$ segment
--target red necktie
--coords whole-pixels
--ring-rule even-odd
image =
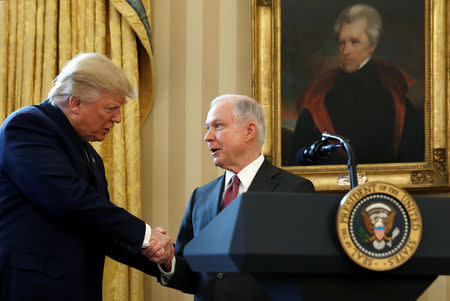
[[[239,189],[239,184],[240,182],[238,177],[236,176],[238,175],[234,175],[232,178],[232,184],[229,186],[228,187],[224,195],[222,202],[222,210],[227,206],[237,197]]]

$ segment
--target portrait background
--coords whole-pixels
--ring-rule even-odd
[[[287,130],[282,126],[289,124],[287,112],[295,112],[291,102],[311,78],[325,65],[317,64],[322,57],[330,61],[338,54],[332,36],[332,26],[340,11],[355,1],[317,1],[313,2],[285,0],[252,0],[252,83],[253,97],[261,102],[266,118],[266,141],[263,147],[263,154],[274,164],[296,174],[309,178],[319,191],[340,191],[349,189],[348,169],[346,163],[340,164],[301,166],[297,165],[292,166],[282,165],[282,142]],[[387,59],[402,67],[416,79],[416,87],[409,95],[417,110],[422,111],[425,140],[424,161],[414,162],[357,164],[358,183],[384,181],[411,190],[449,190],[448,105],[448,79],[450,50],[448,46],[449,34],[447,25],[450,17],[448,13],[448,0],[400,1],[391,2],[381,1],[366,1],[379,9],[384,21],[385,33],[374,56]],[[298,71],[291,68],[288,72],[300,72],[290,81],[285,78],[282,69],[284,50],[287,54],[286,42],[297,46],[296,57],[303,57],[303,62],[293,62],[300,66]],[[295,41],[284,41],[290,33],[282,33],[284,22],[290,23],[291,31],[300,33],[288,36]],[[283,9],[294,15],[292,21],[286,20]],[[325,21],[315,23],[316,19]]]
[[[281,4],[281,126],[285,129],[294,130],[298,115],[295,108],[297,98],[299,94],[308,83],[325,71],[337,66],[339,62],[338,52],[333,27],[335,21],[343,9],[361,1],[332,1],[328,0],[306,1],[284,0]],[[372,6],[377,9],[381,16],[384,30],[373,57],[386,59],[401,67],[414,79],[414,83],[407,96],[414,106],[420,116],[424,117],[424,77],[425,62],[424,19],[424,4],[423,0],[399,1],[380,0],[362,2]],[[365,125],[356,125],[363,130]]]

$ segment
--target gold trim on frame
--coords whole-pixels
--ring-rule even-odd
[[[450,0],[424,0],[425,20],[425,100],[424,108],[425,114],[425,162],[373,164],[361,164],[357,166],[358,178],[364,179],[368,182],[383,181],[412,191],[423,190],[447,190],[449,186],[449,149],[448,145],[449,135],[447,119],[449,114],[448,97],[450,93],[449,85],[450,77],[449,66],[450,48],[448,44],[450,37],[449,31],[450,17]],[[253,70],[252,69],[253,97],[261,102],[266,118],[266,141],[263,147],[263,154],[275,165],[283,168],[293,173],[309,178],[314,184],[318,191],[340,191],[349,189],[348,181],[344,186],[340,180],[348,175],[347,165],[295,166],[281,166],[281,74],[280,70],[281,60],[281,0],[252,0]]]

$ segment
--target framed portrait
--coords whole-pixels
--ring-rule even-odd
[[[449,0],[368,0],[362,1],[330,0],[301,1],[297,0],[252,0],[253,63],[253,97],[262,103],[266,119],[266,140],[262,152],[275,165],[310,179],[318,191],[332,191],[349,190],[348,155],[341,149],[321,153],[305,163],[302,157],[306,150],[322,139],[323,132],[347,138],[355,155],[358,182],[385,181],[411,191],[448,190],[449,185],[448,168],[448,115],[450,35],[447,26],[450,22]]]

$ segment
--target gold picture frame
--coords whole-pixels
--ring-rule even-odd
[[[448,190],[449,184],[449,149],[448,102],[450,93],[449,86],[450,76],[449,67],[450,49],[449,45],[450,37],[449,31],[450,17],[450,0],[424,0],[425,29],[424,96],[424,118],[425,146],[423,162],[401,163],[358,164],[358,180],[363,182],[384,181],[411,191],[429,191]],[[312,181],[318,191],[340,191],[349,189],[348,170],[346,165],[294,166],[283,166],[281,158],[281,73],[280,69],[281,55],[281,26],[282,22],[281,9],[281,0],[252,0],[252,19],[253,97],[262,104],[266,119],[266,141],[263,147],[263,154],[275,165],[283,168],[293,173],[306,177]]]

